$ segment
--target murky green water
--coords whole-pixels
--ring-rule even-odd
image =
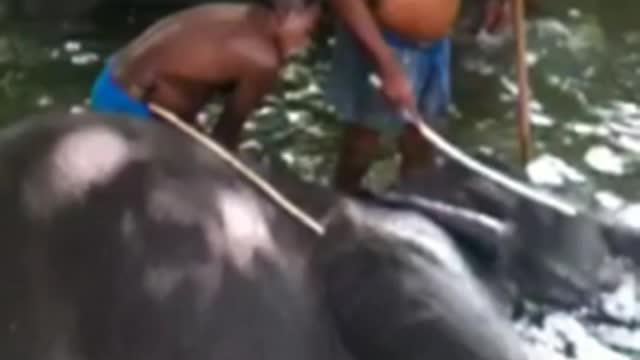
[[[618,6],[602,6],[596,1],[579,2],[579,8],[554,9],[557,18],[548,18],[532,23],[529,35],[532,86],[535,98],[533,114],[536,159],[530,168],[533,177],[537,182],[569,191],[583,200],[604,199],[608,205],[616,205],[623,198],[632,201],[638,198],[640,147],[640,110],[637,106],[640,86],[640,27],[635,29],[633,13],[640,10],[640,3],[618,0]],[[42,24],[4,24],[0,29],[0,123],[10,123],[27,114],[58,107],[80,112],[86,104],[88,91],[102,58],[135,34],[145,23],[123,15],[118,22],[78,31],[61,32]],[[289,164],[305,177],[327,181],[334,163],[340,125],[324,102],[320,83],[327,70],[328,44],[320,43],[301,59],[286,69],[280,92],[269,98],[247,129],[245,147],[262,151]],[[467,149],[482,148],[510,161],[516,160],[512,58],[509,49],[489,52],[469,48],[457,50],[454,75],[455,110],[451,120],[450,139]],[[373,179],[382,184],[392,177],[391,153],[387,150],[381,154],[382,161]],[[214,119],[217,108],[214,104],[210,117]]]

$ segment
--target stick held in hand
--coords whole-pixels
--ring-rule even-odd
[[[453,160],[472,171],[481,175],[491,180],[507,189],[519,195],[535,202],[552,208],[568,216],[575,216],[579,213],[576,208],[567,202],[551,195],[534,189],[529,186],[507,176],[481,163],[475,159],[469,156],[446,140],[435,131],[428,126],[420,114],[414,109],[398,109],[403,119],[417,127],[421,135],[438,150]],[[378,75],[372,74],[369,79],[371,84],[378,89],[383,85]]]

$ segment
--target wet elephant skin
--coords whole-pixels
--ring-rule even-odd
[[[417,212],[390,209],[344,198],[310,185],[305,189],[284,189],[291,195],[306,193],[309,200],[320,196],[325,203],[308,205],[309,212],[324,213],[329,232],[325,237],[317,237],[281,211],[212,154],[164,125],[146,123],[123,117],[90,114],[72,115],[50,113],[26,120],[0,131],[0,235],[0,358],[20,360],[149,359],[159,360],[250,359],[460,359],[515,360],[524,358],[515,334],[474,276],[452,239],[438,226]]]

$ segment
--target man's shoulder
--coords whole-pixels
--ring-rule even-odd
[[[261,33],[256,33],[238,39],[237,41],[231,41],[229,45],[239,57],[241,57],[246,66],[250,70],[266,70],[278,68],[281,66],[281,58],[277,46],[272,38]]]

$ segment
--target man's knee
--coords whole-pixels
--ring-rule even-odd
[[[379,140],[379,133],[372,129],[356,125],[354,126],[348,126],[345,131],[344,136],[344,142],[345,150],[351,153],[356,153],[363,156],[365,155],[373,155],[377,148]]]

